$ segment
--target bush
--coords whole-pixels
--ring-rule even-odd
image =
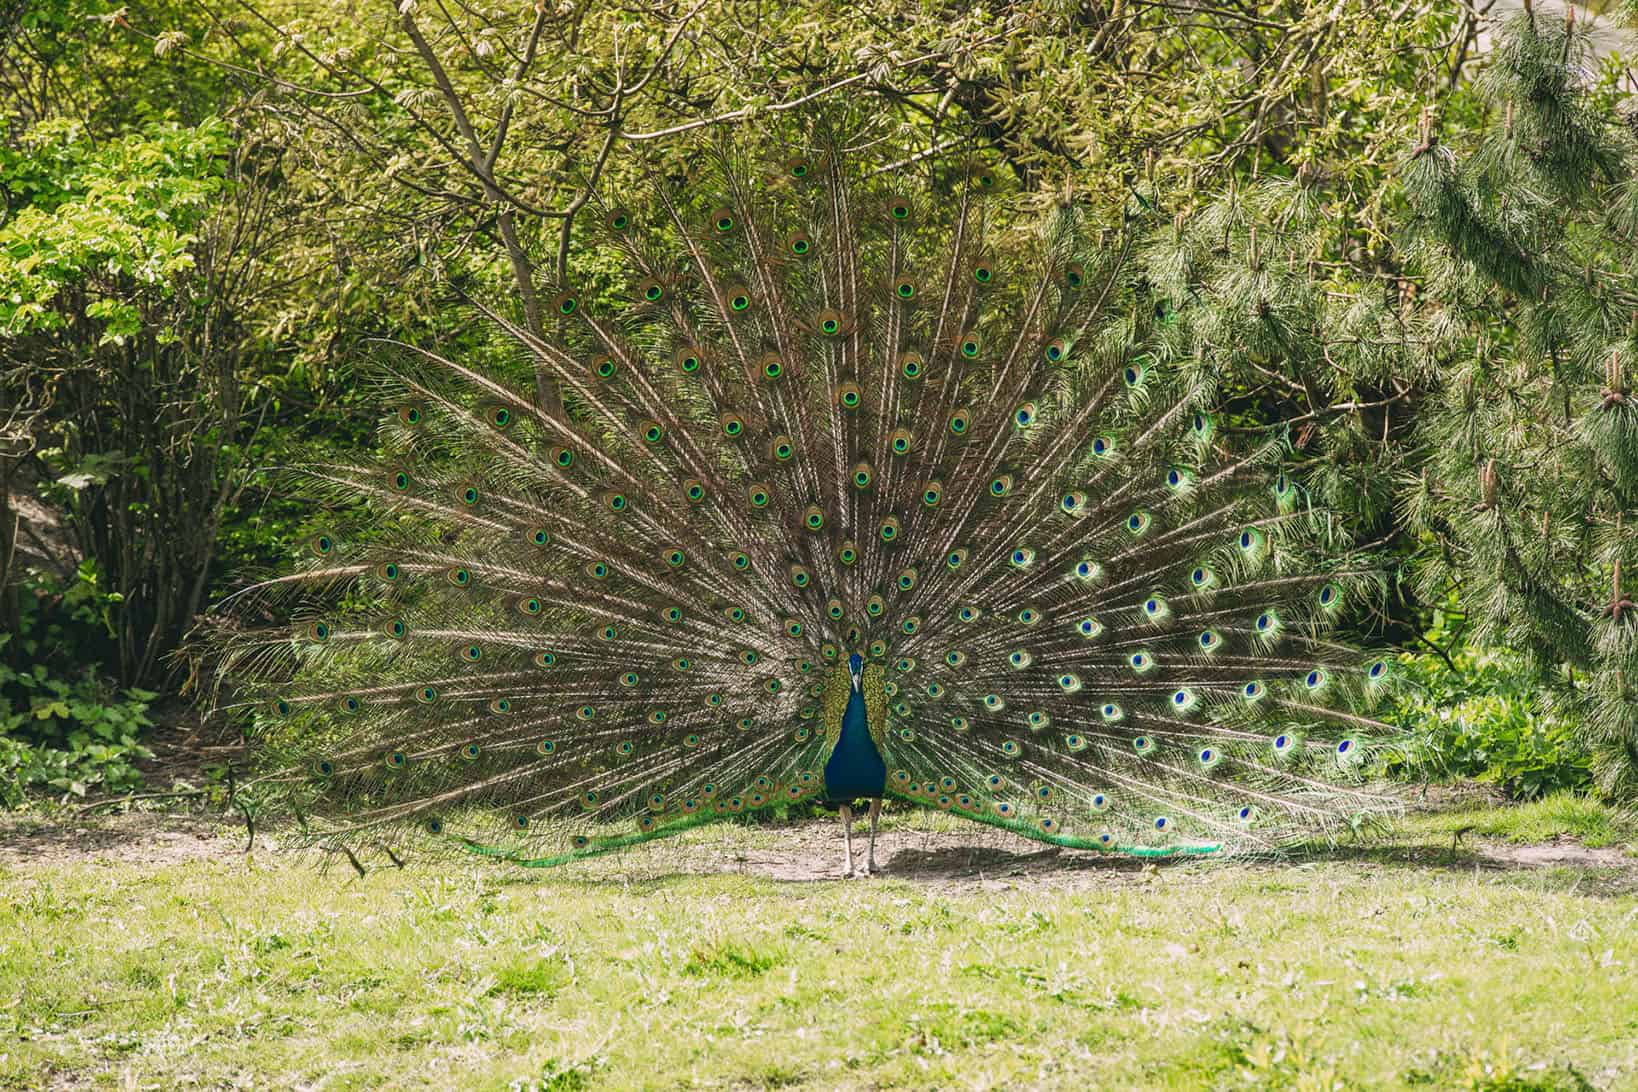
[[[1469,648],[1452,655],[1450,664],[1435,654],[1402,654],[1401,668],[1411,685],[1394,709],[1392,719],[1409,731],[1413,741],[1399,773],[1420,778],[1468,777],[1498,784],[1510,799],[1536,799],[1561,790],[1584,792],[1592,787],[1591,755],[1576,737],[1575,724],[1541,708],[1542,681],[1525,657],[1503,650]]]
[[[0,635],[0,807],[19,807],[28,791],[47,791],[58,796],[83,796],[91,791],[122,792],[139,787],[142,775],[133,762],[152,756],[139,742],[143,731],[153,725],[145,714],[156,693],[138,689],[114,690],[98,677],[94,651],[107,637],[111,611],[119,598],[99,589],[95,569],[88,564],[64,587],[31,573],[23,588],[20,632]]]
[[[109,792],[127,791],[141,784],[141,776],[132,761],[152,756],[139,742],[141,731],[153,725],[145,714],[154,692],[132,689],[113,694],[89,671],[74,681],[52,675],[43,663],[21,672],[0,662],[0,803],[9,808],[22,804],[26,790],[45,788],[56,794],[84,796],[94,787]],[[11,635],[0,635],[1,647]]]

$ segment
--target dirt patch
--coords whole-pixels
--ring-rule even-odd
[[[934,887],[1002,889],[1017,885],[1062,887],[1103,886],[1119,878],[1138,879],[1158,870],[1136,859],[1047,847],[1003,832],[977,827],[970,832],[896,830],[880,833],[876,843],[877,877],[894,878]],[[609,863],[623,874],[736,874],[796,884],[842,879],[842,841],[834,822],[811,822],[778,830],[778,847],[750,848],[725,839],[720,853],[704,843],[672,848],[662,844],[636,849]],[[865,881],[866,842],[854,837],[855,877]]]
[[[174,814],[137,813],[92,819],[55,822],[29,817],[0,817],[0,864],[21,866],[61,864],[76,860],[98,860],[166,866],[194,859],[219,858],[241,852],[244,846],[243,828],[229,828],[213,817]]]
[[[1185,878],[1222,865],[1192,857],[1140,859],[1048,847],[986,826],[967,831],[888,830],[877,836],[877,875],[940,890],[1002,890],[1025,887],[1067,892]],[[796,884],[838,880],[842,871],[840,835],[834,822],[812,821],[746,832],[725,823],[705,837],[652,843],[566,866],[562,872],[588,879],[643,883],[680,875],[739,875]],[[38,817],[0,817],[0,865],[24,868],[86,860],[165,867],[200,859],[228,860],[241,857],[246,846],[244,826],[225,823],[218,816],[170,813],[132,813],[54,823]],[[1459,849],[1422,843],[1343,847],[1307,858],[1345,862],[1368,874],[1404,869],[1517,872],[1570,868],[1594,873],[1599,889],[1612,893],[1638,891],[1638,860],[1618,848],[1591,848],[1563,837],[1548,843],[1521,845],[1468,838]],[[258,834],[256,853],[264,858],[279,852],[274,837]],[[1272,873],[1290,867],[1289,863],[1257,861],[1238,866]],[[864,864],[865,840],[854,837],[855,868]],[[541,874],[514,868],[516,879],[533,883]]]
[[[1627,869],[1638,868],[1638,861],[1618,847],[1588,847],[1568,837],[1559,837],[1550,842],[1531,845],[1521,845],[1505,843],[1486,843],[1479,850],[1487,857],[1512,867],[1581,867]]]

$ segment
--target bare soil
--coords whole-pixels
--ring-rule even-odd
[[[1000,831],[976,827],[970,831],[890,830],[877,837],[878,875],[941,890],[1002,890],[1025,887],[1065,891],[1154,882],[1165,873],[1177,878],[1222,864],[1193,858],[1137,859],[1047,847]],[[173,811],[89,817],[56,822],[34,817],[0,816],[0,867],[33,868],[81,860],[168,867],[195,860],[242,859],[247,843],[244,827],[224,824],[217,815],[179,814]],[[568,866],[583,877],[643,882],[673,875],[741,875],[794,884],[839,879],[842,871],[840,835],[834,821],[808,821],[763,830],[752,840],[725,824],[720,838],[654,843]],[[1496,873],[1570,869],[1586,875],[1590,887],[1607,894],[1638,893],[1638,860],[1617,848],[1590,848],[1566,837],[1531,846],[1467,837],[1456,847],[1380,842],[1306,855],[1295,862],[1248,861],[1235,867],[1274,872],[1311,861],[1346,861],[1367,874],[1409,869]],[[267,835],[258,833],[255,855],[262,859],[281,852]],[[865,838],[854,834],[854,867],[864,865]]]

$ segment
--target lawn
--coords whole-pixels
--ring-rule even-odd
[[[714,827],[665,844],[543,873],[472,863],[368,874],[263,850],[245,859],[238,833],[172,829],[177,820],[144,816],[68,832],[14,821],[0,833],[0,1087],[944,1088],[1247,1087],[1621,1088],[1638,1086],[1638,862],[1631,825],[1593,805],[1563,800],[1502,813],[1456,812],[1413,819],[1387,837],[1280,865],[1189,861],[1157,866],[1051,851],[934,817],[896,817],[883,843],[887,876],[841,882],[830,826]]]

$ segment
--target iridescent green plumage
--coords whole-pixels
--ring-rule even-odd
[[[770,170],[720,152],[683,193],[657,189],[645,210],[605,209],[600,262],[619,261],[630,283],[616,304],[559,290],[550,339],[490,314],[529,365],[523,374],[495,373],[407,347],[389,368],[398,403],[384,422],[379,463],[305,468],[314,495],[352,510],[309,551],[309,568],[272,586],[298,592],[295,633],[235,638],[227,661],[264,713],[273,784],[303,809],[316,836],[363,848],[414,839],[543,864],[663,835],[712,819],[818,797],[847,698],[847,656],[861,654],[870,735],[887,764],[889,795],[1059,844],[1134,852],[1269,851],[1394,805],[1358,783],[1365,745],[1387,733],[1360,711],[1388,681],[1385,664],[1325,638],[1333,619],[1377,583],[1302,491],[1276,439],[1236,447],[1218,429],[1211,379],[1177,354],[1172,305],[1150,299],[1129,266],[1140,223],[1101,243],[1066,209],[1036,238],[998,231],[990,219],[995,177],[984,167],[938,165],[882,183],[831,138]]]

